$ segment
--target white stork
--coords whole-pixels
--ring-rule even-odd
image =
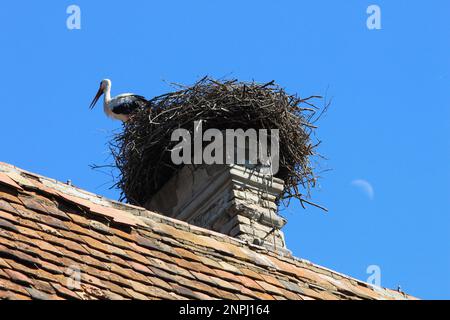
[[[111,98],[111,82],[109,79],[105,79],[100,82],[100,87],[90,106],[90,109],[93,109],[99,98],[104,94],[104,103],[103,105],[105,114],[109,117],[125,122],[129,120],[130,115],[137,109],[146,106],[148,102],[143,96],[138,95],[130,93],[122,94]]]

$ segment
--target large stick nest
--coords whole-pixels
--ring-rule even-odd
[[[143,206],[181,167],[173,164],[170,150],[180,142],[171,140],[172,131],[179,128],[186,128],[193,137],[194,121],[202,120],[203,130],[214,128],[221,130],[230,129],[279,129],[279,144],[280,158],[279,171],[275,176],[284,180],[285,186],[281,199],[297,198],[303,203],[315,204],[307,200],[310,188],[315,186],[316,180],[312,159],[316,154],[315,149],[318,144],[313,142],[311,136],[316,127],[311,123],[318,109],[312,103],[312,99],[321,97],[313,96],[303,99],[295,95],[290,95],[273,82],[263,84],[238,82],[237,80],[219,81],[208,78],[204,78],[192,86],[187,87],[176,84],[178,91],[156,97],[149,101],[149,107],[138,110],[124,126],[124,131],[116,136],[111,145],[117,168],[121,171],[117,185],[122,191],[122,198],[133,204]]]

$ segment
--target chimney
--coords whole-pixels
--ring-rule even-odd
[[[277,206],[276,202],[283,190],[283,181],[268,175],[263,175],[255,169],[250,169],[240,165],[186,165],[180,170],[145,204],[146,208],[189,223],[201,227],[216,231],[233,237],[280,251],[287,251],[283,233],[280,229],[286,224],[286,220],[277,214]]]

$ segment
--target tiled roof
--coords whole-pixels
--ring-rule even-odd
[[[363,282],[291,256],[282,256],[265,248],[248,244],[228,236],[200,228],[136,207],[112,201],[65,184],[0,163],[0,299],[239,299],[406,299],[412,297],[389,289],[375,288]]]

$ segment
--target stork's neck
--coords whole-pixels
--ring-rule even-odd
[[[109,85],[105,87],[104,92],[104,111],[107,116],[110,117],[114,118],[114,114],[111,109],[110,107],[111,97],[111,86]]]
[[[106,108],[108,107],[111,100],[111,88],[110,86],[106,86],[104,90],[104,107]]]

